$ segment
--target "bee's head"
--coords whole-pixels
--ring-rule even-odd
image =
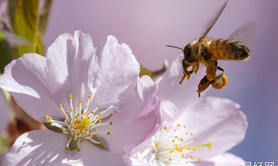
[[[191,43],[190,43],[186,45],[183,49],[179,47],[170,45],[166,45],[166,47],[170,47],[182,50],[184,55],[184,57],[182,61],[183,69],[186,71],[188,71],[189,68],[193,66],[192,65],[197,61],[197,59],[194,53]]]
[[[183,50],[184,55],[184,59],[187,63],[191,64],[195,62],[197,60],[195,55],[193,54],[194,52],[192,49],[192,47],[190,43],[186,45]]]
[[[192,49],[192,47],[190,43],[186,45],[183,50],[184,56],[184,58],[182,62],[183,66],[184,69],[186,70],[191,66],[197,61],[196,57],[193,53],[195,52]]]

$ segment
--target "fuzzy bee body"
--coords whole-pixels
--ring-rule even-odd
[[[205,38],[200,42],[196,40],[190,43],[183,49],[184,51],[185,59],[190,61],[191,58],[193,62],[194,57],[199,58],[199,63],[206,65],[208,61],[227,60],[246,60],[251,57],[250,56],[250,51],[248,47],[243,43],[239,41],[235,40],[227,39],[217,39]]]
[[[252,36],[252,28],[254,31],[254,24],[250,22],[246,23],[238,29],[231,35],[229,39],[213,39],[206,37],[206,36],[218,19],[226,6],[228,1],[226,1],[208,25],[206,30],[200,38],[191,42],[186,44],[184,48],[168,45],[167,46],[179,49],[183,51],[184,57],[182,61],[183,72],[183,76],[180,81],[180,85],[186,77],[188,80],[192,74],[197,73],[200,64],[205,65],[206,69],[206,74],[201,80],[198,86],[198,90],[197,91],[199,95],[206,89],[211,85],[214,89],[220,89],[227,85],[227,78],[225,74],[225,70],[218,65],[218,60],[234,60],[238,61],[243,60],[247,60],[250,56],[250,51],[248,47],[242,42],[241,36],[245,38],[246,37]],[[219,75],[217,71],[222,72]],[[242,35],[244,31],[246,35]]]
[[[220,39],[216,40],[211,40],[211,41],[209,45],[210,49],[211,57],[212,60],[245,60],[249,58],[250,56],[250,51],[248,47],[240,41],[227,39]]]

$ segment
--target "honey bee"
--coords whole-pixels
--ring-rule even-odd
[[[255,26],[253,22],[248,22],[242,26],[231,35],[229,39],[217,39],[207,38],[206,36],[221,15],[224,10],[226,6],[228,1],[226,1],[217,13],[217,15],[213,18],[203,34],[200,38],[189,43],[183,48],[178,47],[169,45],[165,46],[180,49],[183,51],[184,57],[182,61],[183,71],[183,76],[180,81],[181,85],[185,78],[189,79],[192,74],[197,73],[200,64],[205,65],[206,69],[206,74],[201,80],[198,86],[198,90],[197,91],[200,98],[200,93],[207,89],[210,85],[216,89],[220,89],[227,85],[227,78],[225,74],[225,71],[222,67],[218,66],[218,60],[247,60],[250,56],[250,51],[248,47],[242,42],[238,40],[232,40],[235,38],[240,38],[240,36],[245,38],[249,37],[253,35]],[[217,70],[221,72],[220,74],[217,74]],[[242,36],[242,32],[247,33]]]

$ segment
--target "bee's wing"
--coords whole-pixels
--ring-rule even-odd
[[[229,39],[239,40],[240,41],[246,44],[250,44],[252,40],[255,36],[256,30],[256,23],[251,21],[246,23],[241,26],[230,35]]]
[[[206,27],[206,29],[204,33],[202,35],[199,40],[200,41],[204,38],[205,38],[208,33],[212,28],[216,22],[223,12],[225,8],[227,5],[228,1],[224,1],[226,2],[222,5],[221,9],[220,7],[216,14],[208,23]]]

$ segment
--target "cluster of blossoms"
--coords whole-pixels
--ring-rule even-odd
[[[177,58],[172,64],[167,72],[160,78],[154,81],[148,76],[139,77],[140,66],[129,47],[125,44],[119,44],[116,38],[110,35],[101,51],[97,51],[90,36],[76,30],[73,36],[69,34],[64,34],[58,37],[54,43],[48,48],[46,57],[36,54],[26,54],[7,65],[4,73],[0,77],[0,87],[9,92],[24,111],[34,119],[41,122],[47,127],[43,130],[33,130],[22,135],[17,139],[3,159],[2,165],[84,165],[121,166],[125,165],[140,166],[188,165],[195,166],[205,166],[212,165],[216,166],[243,165],[243,161],[239,158],[225,152],[237,144],[244,138],[247,127],[246,117],[239,109],[239,105],[227,99],[215,98],[204,98],[198,99],[195,87],[200,79],[200,75],[196,75],[190,80],[179,86],[178,80],[182,76],[181,57]]]

